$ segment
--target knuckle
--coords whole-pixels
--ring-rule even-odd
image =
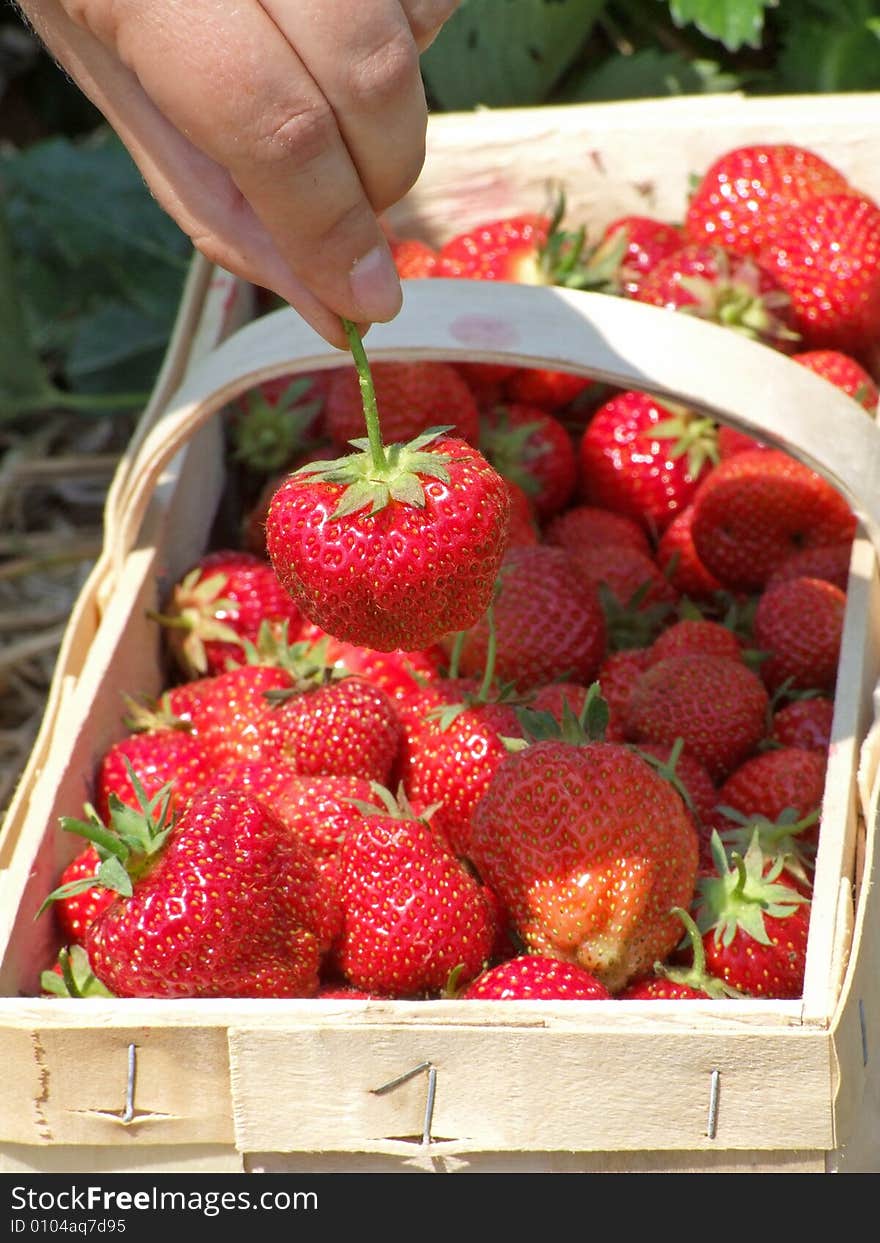
[[[335,117],[328,103],[321,99],[274,109],[254,123],[249,151],[255,162],[261,165],[291,162],[297,167],[304,167],[317,160],[338,140]]]
[[[342,71],[342,91],[349,107],[368,108],[372,111],[380,110],[408,94],[419,72],[418,51],[408,28],[401,28],[385,38],[379,44],[355,58]]]

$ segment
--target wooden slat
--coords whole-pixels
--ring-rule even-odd
[[[138,1145],[230,1144],[232,1140],[231,1109],[225,1035],[222,1029],[142,1026],[105,1028],[95,1027],[0,1029],[0,1064],[16,1071],[6,1076],[0,1100],[0,1142],[33,1145],[114,1145],[122,1149]],[[128,1119],[130,1047],[134,1045],[133,1116]]]
[[[306,1175],[341,1173],[434,1173],[525,1174],[540,1173],[595,1174],[674,1173],[799,1173],[821,1174],[827,1172],[825,1153],[815,1151],[763,1152],[758,1151],[583,1153],[491,1153],[439,1152],[434,1147],[400,1155],[379,1152],[361,1153],[267,1153],[245,1154],[244,1161],[245,1172]]]
[[[683,219],[691,175],[702,173],[723,150],[750,142],[794,142],[807,145],[846,173],[854,185],[875,196],[880,195],[880,177],[876,157],[878,104],[876,94],[777,98],[726,95],[681,98],[531,109],[481,110],[464,118],[450,114],[433,116],[429,125],[425,166],[414,190],[388,213],[390,224],[403,236],[418,236],[435,244],[488,219],[545,208],[550,186],[564,186],[569,224],[588,226],[588,240],[595,243],[602,228],[618,214],[650,214],[672,221]]]
[[[439,1153],[509,1150],[514,1152],[631,1150],[826,1149],[832,1147],[830,1043],[824,1033],[801,1030],[671,1036],[646,1027],[612,1041],[595,1032],[457,1028],[446,1030],[309,1026],[277,1031],[244,1028],[229,1033],[236,1144],[243,1151],[374,1151],[403,1155],[422,1139],[428,1078],[425,1072],[379,1096],[375,1090],[427,1061],[437,1069],[436,1098],[431,1129]],[[721,1073],[716,1137],[706,1136],[713,1070]]]

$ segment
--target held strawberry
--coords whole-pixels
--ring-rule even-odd
[[[339,640],[386,651],[420,649],[474,623],[488,607],[508,535],[510,500],[503,480],[475,448],[436,429],[405,445],[383,446],[367,358],[354,325],[346,323],[362,382],[368,438],[355,442],[356,452],[330,463],[307,465],[282,484],[272,501],[266,521],[267,550],[279,578],[307,618]]]

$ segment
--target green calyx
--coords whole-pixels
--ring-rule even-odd
[[[590,684],[581,712],[575,714],[568,702],[564,698],[560,720],[552,712],[526,707],[516,708],[516,715],[524,735],[522,739],[504,737],[502,741],[508,751],[520,751],[535,743],[543,741],[561,741],[578,747],[605,741],[609,717],[608,704],[602,696],[599,682]]]
[[[647,763],[661,776],[672,784],[693,817],[700,820],[689,792],[677,772],[677,765],[685,744],[683,738],[677,737],[673,744],[668,757],[665,761],[644,751],[633,745],[629,748]]]
[[[540,442],[533,442],[531,437],[542,428],[539,422],[532,421],[516,425],[511,424],[507,411],[503,406],[495,407],[492,418],[483,418],[480,422],[480,444],[481,450],[499,474],[519,485],[527,495],[534,496],[539,490],[539,482],[528,468],[527,464],[546,454],[549,446]]]
[[[145,698],[137,699],[127,695],[123,697],[127,713],[122,720],[127,729],[133,733],[144,733],[158,730],[171,729],[192,733],[193,723],[175,716],[170,707],[169,697],[167,692],[157,699]]]
[[[559,187],[555,193],[550,213],[550,222],[547,238],[538,253],[538,266],[545,283],[576,288],[583,287],[585,267],[583,254],[587,230],[582,226],[573,232],[561,228],[566,209],[565,193]]]
[[[375,781],[370,781],[370,788],[380,801],[381,805],[354,798],[346,798],[344,801],[352,805],[366,817],[380,816],[400,820],[418,820],[427,823],[442,804],[438,802],[430,805],[418,813],[413,808],[406,794],[402,782],[398,787],[396,795],[380,783]]]
[[[676,607],[670,602],[661,600],[650,604],[645,602],[655,584],[650,580],[644,581],[626,601],[621,602],[604,580],[598,583],[597,591],[605,620],[609,650],[616,651],[647,648],[664,628]]]
[[[70,882],[57,888],[45,898],[37,913],[37,918],[52,902],[76,895],[94,887],[108,889],[125,897],[132,896],[134,882],[146,872],[165,844],[176,822],[171,810],[172,783],[165,784],[150,800],[130,763],[127,759],[125,763],[139,806],[139,810],[125,805],[114,793],[109,796],[110,823],[106,826],[91,806],[86,806],[87,821],[62,816],[61,828],[84,838],[95,847],[100,863],[95,875]]]
[[[654,964],[655,974],[674,983],[684,985],[700,991],[714,999],[728,999],[743,998],[745,995],[719,978],[711,975],[706,970],[705,953],[701,933],[696,923],[688,912],[680,907],[672,907],[672,912],[683,922],[685,933],[681,946],[689,946],[692,952],[692,964],[687,967],[668,966],[660,962]]]
[[[58,997],[85,999],[98,997],[107,998],[115,996],[93,974],[87,953],[83,947],[76,944],[68,948],[63,948],[59,951],[58,962],[61,974],[53,970],[48,970],[41,973],[40,981],[43,992]]]
[[[809,872],[813,869],[815,846],[802,840],[804,832],[817,824],[819,817],[819,808],[814,809],[801,818],[793,807],[785,808],[776,821],[759,814],[747,815],[729,806],[721,804],[717,809],[732,824],[729,829],[722,829],[720,836],[724,847],[744,851],[755,837],[766,859],[780,860],[785,870],[805,883],[810,884]]]
[[[673,441],[668,451],[671,459],[686,458],[688,472],[691,478],[696,478],[706,465],[716,465],[719,460],[717,423],[709,417],[698,415],[683,407],[674,406],[666,401],[664,406],[672,411],[672,417],[660,421],[650,429],[649,434],[652,438]]]
[[[201,568],[195,568],[184,577],[175,589],[170,613],[147,610],[147,617],[161,625],[168,631],[169,640],[178,660],[190,676],[201,676],[207,672],[208,664],[205,644],[210,641],[240,645],[240,637],[233,627],[219,620],[217,613],[236,613],[239,605],[221,595],[228,581],[228,575],[219,573],[202,576]]]
[[[236,460],[257,471],[269,473],[282,469],[295,455],[308,447],[308,431],[323,406],[319,399],[304,400],[312,386],[312,381],[306,377],[298,377],[289,384],[276,403],[268,402],[259,388],[248,394],[245,400],[246,412],[232,424],[233,455]]]
[[[339,519],[366,508],[372,515],[394,501],[422,508],[426,501],[421,477],[436,478],[449,483],[448,455],[427,451],[425,447],[452,428],[447,426],[431,428],[406,444],[383,445],[374,384],[369,363],[358,328],[351,320],[342,319],[358,377],[367,435],[349,442],[358,452],[335,459],[308,463],[293,473],[292,478],[336,484],[344,489],[331,518]]]
[[[450,478],[447,466],[451,459],[445,454],[426,451],[426,446],[452,429],[447,426],[429,429],[411,441],[382,447],[382,461],[378,466],[370,437],[349,441],[358,452],[332,460],[309,463],[294,472],[294,477],[340,485],[344,490],[330,518],[338,519],[367,508],[371,514],[380,511],[393,500],[422,509],[426,502],[422,477],[435,478],[447,484]]]
[[[733,276],[727,258],[720,249],[717,253],[718,276],[714,279],[696,276],[680,278],[680,285],[695,299],[694,303],[679,307],[680,311],[711,320],[735,330],[751,339],[775,344],[799,342],[801,336],[787,327],[782,316],[790,302],[789,296],[782,291],[761,292],[759,268],[750,260],[742,260]]]
[[[313,642],[306,640],[289,643],[287,621],[278,628],[265,619],[261,624],[255,644],[248,641],[243,644],[247,663],[253,665],[262,665],[280,668],[290,676],[291,686],[265,691],[264,696],[268,702],[275,704],[283,702],[295,695],[351,676],[351,671],[342,664],[328,661],[329,636]]]
[[[717,875],[702,878],[698,885],[699,901],[697,923],[702,933],[713,929],[716,942],[728,947],[740,930],[763,945],[772,944],[764,922],[765,916],[784,918],[790,916],[808,899],[790,886],[777,882],[785,864],[782,857],[775,858],[768,870],[766,857],[760,846],[759,833],[755,831],[744,855],[732,852],[729,860],[718,832],[713,830],[711,848]]]

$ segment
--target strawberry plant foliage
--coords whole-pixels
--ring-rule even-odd
[[[760,46],[764,27],[764,20],[767,9],[776,7],[779,0],[670,0],[669,7],[675,25],[684,26],[692,22],[702,34],[719,41],[729,50],[736,50],[745,45],[756,48]]]

